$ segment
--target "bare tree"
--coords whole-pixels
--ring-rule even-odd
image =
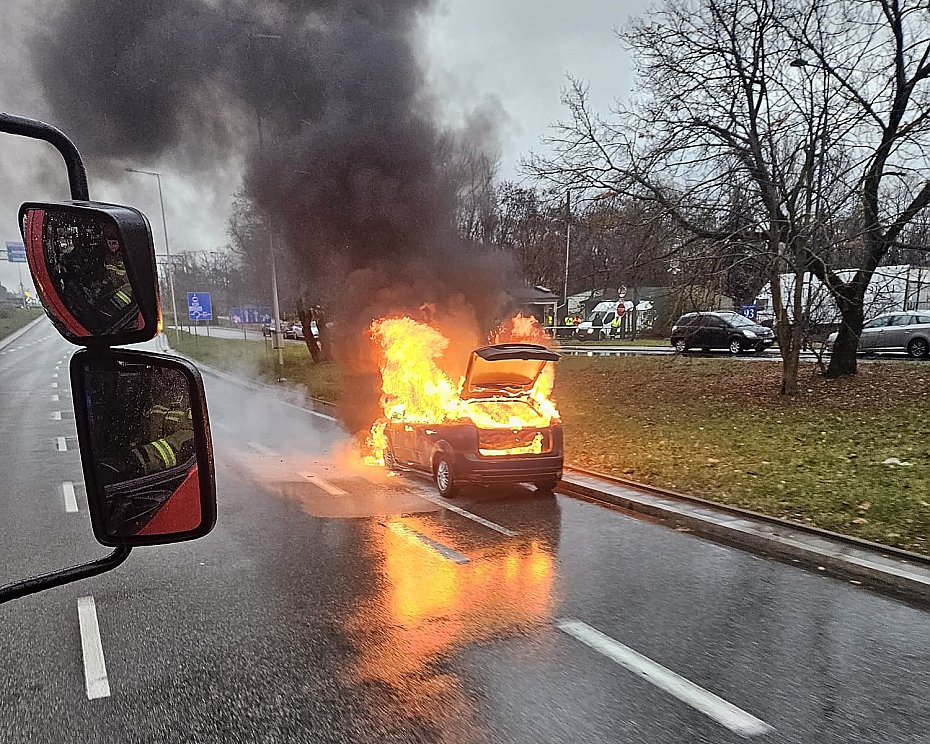
[[[784,1],[754,0],[670,0],[622,33],[639,65],[642,94],[631,106],[616,109],[609,122],[591,111],[585,86],[574,80],[565,97],[572,118],[555,126],[551,141],[555,157],[530,159],[529,170],[546,181],[588,189],[606,190],[659,205],[694,237],[715,248],[738,245],[769,273],[780,349],[784,360],[783,393],[796,391],[798,362],[805,331],[804,274],[811,270],[821,278],[843,314],[844,330],[829,367],[832,375],[855,372],[855,347],[863,316],[863,297],[870,276],[900,232],[930,202],[930,189],[904,161],[916,155],[926,135],[926,94],[915,94],[927,73],[925,20],[887,0]],[[904,179],[911,198],[894,214],[882,208],[892,178]],[[737,225],[727,218],[734,183],[746,186],[739,203],[745,214]],[[786,297],[780,277],[787,272],[799,277]],[[859,270],[847,282],[838,271],[851,265]]]

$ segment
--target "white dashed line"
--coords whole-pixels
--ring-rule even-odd
[[[53,411],[51,415],[51,419],[59,421],[62,420],[62,415],[61,411]]]
[[[57,449],[59,452],[63,452],[67,451],[67,443],[65,437],[59,436],[57,439]]]
[[[385,527],[395,534],[408,538],[413,538],[434,551],[443,557],[458,564],[465,564],[471,562],[468,557],[450,547],[436,541],[429,537],[398,522],[379,522]]]
[[[56,379],[60,376],[59,375],[57,372],[52,375],[53,379]]]
[[[57,382],[53,382],[51,385],[53,389],[54,389],[58,388],[58,384]]]
[[[110,696],[110,691],[94,598],[90,595],[78,599],[78,613],[84,666],[86,694],[89,700]]]
[[[249,441],[246,442],[247,446],[263,455],[275,457],[278,456],[276,452],[265,446],[261,444],[256,442]]]
[[[59,400],[59,395],[57,394],[53,394],[51,397],[51,401],[54,402],[58,402]]]
[[[62,483],[62,489],[66,512],[73,513],[78,511],[74,486],[73,482],[66,481]]]
[[[657,663],[581,621],[568,619],[555,622],[559,629],[681,701],[741,736],[747,737],[774,732],[773,727],[716,695]]]
[[[346,491],[331,483],[325,479],[313,473],[300,473],[303,477],[309,480],[320,489],[333,496],[342,497],[350,495]]]
[[[518,533],[486,519],[447,502],[440,498],[418,492],[417,495],[425,500],[429,501],[497,532],[508,537],[515,537]]]

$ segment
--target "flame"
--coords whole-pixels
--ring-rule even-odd
[[[404,316],[377,319],[370,327],[370,336],[378,349],[382,386],[380,404],[384,416],[372,425],[367,440],[368,454],[364,461],[370,465],[383,464],[383,454],[387,443],[385,429],[389,421],[417,424],[435,424],[469,420],[481,430],[506,430],[543,429],[560,416],[550,396],[554,385],[554,363],[547,363],[529,394],[523,398],[502,396],[477,400],[463,400],[460,396],[463,378],[456,383],[440,368],[438,361],[450,345],[450,340],[432,325]],[[534,318],[520,314],[507,321],[490,336],[491,343],[522,342],[552,345],[552,341]],[[537,433],[531,440],[511,447],[481,447],[481,454],[487,456],[542,453],[546,445],[542,434]]]

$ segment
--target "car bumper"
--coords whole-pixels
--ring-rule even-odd
[[[457,479],[463,482],[476,483],[510,482],[515,483],[562,477],[563,457],[561,453],[555,454],[487,457],[474,453],[456,452],[455,457],[454,469]]]

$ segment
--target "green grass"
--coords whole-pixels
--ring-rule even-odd
[[[172,346],[186,355],[217,368],[270,384],[277,384],[279,369],[277,352],[271,348],[270,342],[263,342],[215,338],[181,332],[179,344],[173,330],[166,335]],[[334,403],[338,401],[340,396],[339,376],[334,364],[313,365],[305,344],[290,343],[285,345],[283,375],[289,385],[302,385],[310,396]]]
[[[18,308],[8,310],[4,309],[0,311],[0,340],[8,336],[23,327],[43,314],[43,310],[39,308]]]
[[[857,378],[836,382],[826,380],[807,367],[802,371],[802,394],[790,401],[775,394],[780,368],[775,364],[736,364],[727,360],[664,358],[580,358],[562,360],[555,387],[565,429],[567,459],[573,464],[913,550],[930,554],[930,409],[925,392],[930,386],[930,364],[891,363],[861,366]],[[900,468],[881,464],[891,456],[912,464]]]

